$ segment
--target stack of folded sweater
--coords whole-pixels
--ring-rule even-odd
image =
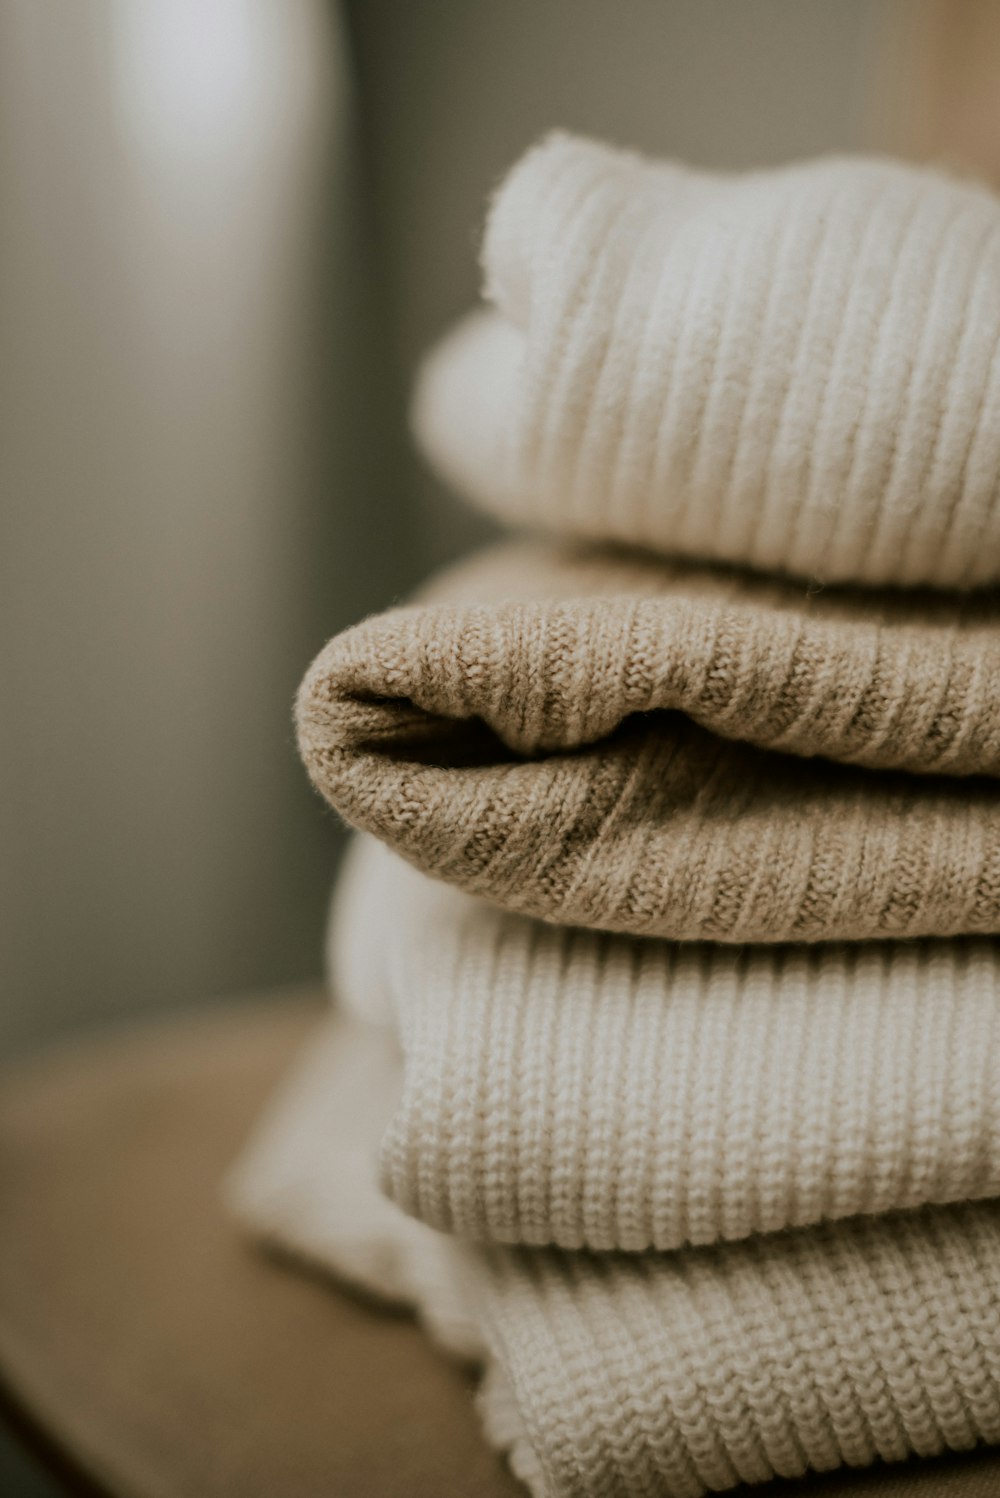
[[[233,1181],[233,1201],[254,1230],[418,1310],[444,1344],[485,1367],[479,1396],[487,1431],[536,1495],[695,1495],[772,1477],[1000,1442],[1000,960],[1000,599],[984,587],[1000,579],[1000,203],[983,188],[888,162],[838,159],[741,177],[708,176],[558,135],[527,154],[494,198],[483,248],[489,310],[467,320],[428,361],[417,392],[415,430],[431,462],[478,503],[551,537],[505,544],[439,578],[418,602],[364,622],[329,643],[308,672],[296,706],[300,746],[314,784],[362,832],[336,897],[330,938],[338,1011],[267,1118]]]

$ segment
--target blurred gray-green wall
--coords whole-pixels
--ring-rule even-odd
[[[414,571],[407,505],[388,477],[393,440],[379,405],[387,384],[355,161],[353,89],[337,10],[310,0],[9,0],[0,9],[0,279],[3,435],[0,444],[0,742],[0,1042],[8,1047],[101,1016],[175,1004],[317,972],[320,928],[334,850],[332,823],[308,791],[294,756],[290,703],[303,666],[331,632],[389,599]]]
[[[396,596],[425,569],[486,533],[420,471],[405,444],[405,386],[420,349],[476,295],[476,241],[486,194],[500,173],[540,132],[557,124],[702,163],[741,166],[867,143],[872,70],[891,0],[362,0],[343,7],[312,0],[8,0],[0,9],[0,295],[3,427],[0,468],[0,1047],[18,1046],[98,1018],[179,1004],[315,973],[336,832],[297,768],[290,726],[290,698],[309,657],[332,631]]]

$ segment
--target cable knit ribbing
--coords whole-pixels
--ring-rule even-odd
[[[395,1103],[389,1035],[340,1016],[277,1101],[230,1188],[239,1214],[257,1233],[394,1299],[407,1293],[439,1340],[456,1353],[486,1360],[480,1402],[487,1432],[537,1498],[692,1498],[749,1481],[967,1448],[979,1441],[1000,1442],[1000,1210],[997,1203],[935,1207],[750,1238],[745,1242],[659,1254],[565,1254],[553,1249],[478,1248],[415,1223],[378,1197],[373,1175],[359,1167],[375,1151],[380,1124]],[[357,1251],[370,1231],[368,1255]]]
[[[485,289],[499,310],[466,323],[429,359],[416,394],[414,429],[428,456],[462,492],[507,518],[563,532],[838,581],[968,587],[1000,578],[1000,201],[985,188],[886,160],[837,158],[733,177],[692,171],[558,134],[525,156],[495,198],[484,243]]]
[[[984,942],[729,950],[709,945],[680,946],[552,927],[508,914],[419,874],[374,842],[359,844],[340,884],[331,927],[331,952],[339,993],[352,1010],[398,1030],[404,1058],[402,1090],[380,1150],[382,1189],[402,1208],[440,1230],[500,1242],[607,1250],[670,1249],[865,1213],[1000,1194],[1000,952]]]
[[[315,785],[348,820],[382,838],[419,867],[513,910],[571,924],[686,940],[783,941],[984,933],[1000,930],[1000,795],[983,779],[959,786],[953,777],[1000,770],[1000,633],[995,599],[915,601],[764,583],[734,574],[510,547],[490,554],[439,585],[445,598],[371,619],[331,641],[309,669],[296,704],[300,748]],[[853,764],[942,772],[936,775],[867,774]]]

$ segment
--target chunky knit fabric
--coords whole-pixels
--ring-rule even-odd
[[[1000,580],[1000,205],[985,190],[886,162],[831,161],[736,179],[706,176],[559,136],[528,155],[496,197],[483,256],[494,311],[471,320],[427,365],[416,405],[416,431],[439,467],[497,513],[605,544],[601,553],[529,545],[498,550],[443,578],[425,598],[353,628],[325,647],[304,679],[296,709],[300,747],[314,783],[344,818],[377,838],[356,852],[332,922],[332,958],[343,1006],[263,1126],[230,1186],[235,1209],[258,1235],[416,1308],[447,1347],[482,1364],[486,1430],[538,1498],[691,1498],[772,1477],[1000,1442],[1000,950],[976,934],[1000,933],[1000,594],[875,591],[825,582],[968,588]],[[810,584],[609,550],[616,542],[815,579]]]
[[[558,531],[833,580],[968,587],[1000,578],[1000,201],[984,188],[885,160],[832,159],[734,177],[700,173],[558,134],[527,155],[514,169],[493,203],[483,253],[486,290],[498,311],[468,321],[431,358],[418,389],[414,428],[428,455],[462,492],[505,517]]]
[[[684,567],[516,548],[500,549],[441,582],[436,599],[366,621],[330,642],[307,672],[297,705],[299,743],[313,782],[348,820],[382,838],[420,868],[517,911],[571,924],[682,939],[760,942],[983,933],[1000,930],[1000,795],[988,777],[1000,772],[1000,632],[997,601],[979,596],[962,601],[820,592]],[[912,772],[870,775],[856,765]]]
[[[391,1042],[373,1028],[341,1018],[279,1099],[229,1188],[233,1207],[258,1236],[395,1298],[410,1296],[434,1333],[457,1353],[486,1363],[480,1401],[487,1431],[537,1498],[690,1498],[767,1478],[971,1447],[978,1441],[1000,1442],[1000,1212],[996,1204],[937,1207],[752,1238],[743,1243],[659,1255],[567,1254],[551,1249],[478,1249],[414,1223],[378,1197],[373,1174],[358,1167],[377,1148],[377,1102],[387,1117],[396,1096]]]
[[[1000,1441],[1000,1219],[993,1205],[867,1220],[676,1255],[607,1258],[520,1252],[493,1257],[482,1302],[486,1337],[507,1399],[495,1419],[490,1408],[502,1395],[494,1385],[486,1393],[486,1420],[496,1438],[507,1433],[514,1469],[547,1495],[632,1495],[683,1498],[783,1475],[971,1447],[977,1440]]]
[[[402,1091],[381,1146],[381,1187],[404,1210],[447,1232],[508,1243],[635,1250],[714,1242],[831,1218],[1000,1194],[1000,951],[986,942],[732,949],[637,940],[549,926],[509,914],[422,876],[371,840],[356,849],[339,887],[330,951],[341,997],[359,1015],[396,1028],[404,1059]]]

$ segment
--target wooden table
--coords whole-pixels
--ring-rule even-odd
[[[69,1489],[140,1498],[350,1498],[414,1498],[418,1495],[513,1495],[522,1491],[482,1440],[465,1378],[434,1352],[412,1323],[270,1261],[243,1240],[219,1208],[218,1186],[273,1085],[317,1020],[322,996],[297,992],[207,1011],[202,1016],[146,1025],[55,1052],[20,1069],[0,1086],[0,1376],[19,1415],[60,1460]]]

